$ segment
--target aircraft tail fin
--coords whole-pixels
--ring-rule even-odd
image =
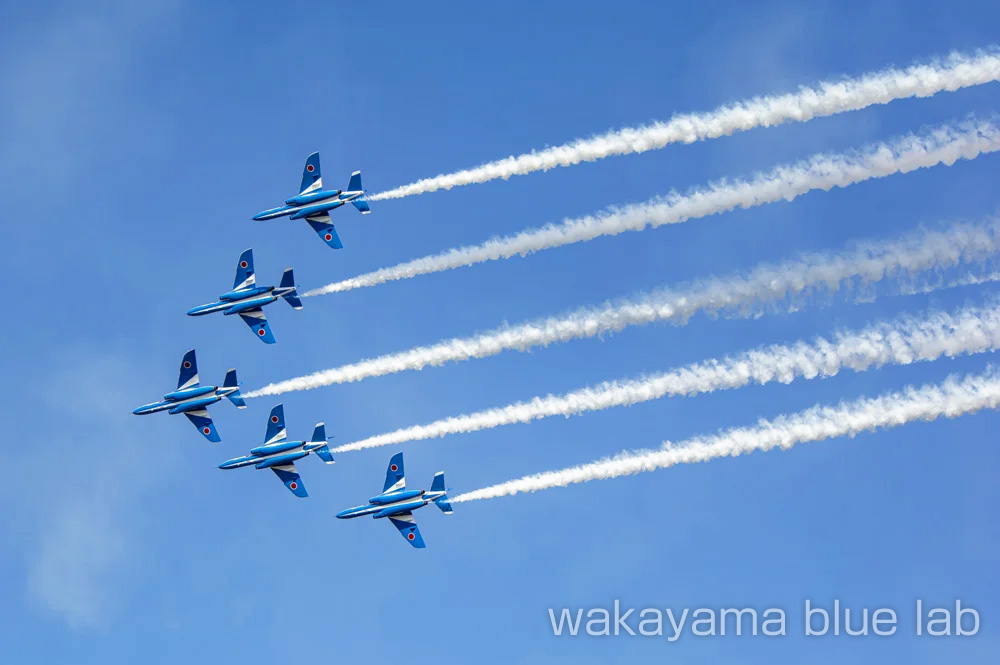
[[[227,397],[236,407],[241,409],[246,408],[246,404],[239,390],[239,385],[235,368],[232,368],[227,371],[223,384],[223,388],[236,388],[235,392],[230,393]]]
[[[437,472],[433,478],[430,490],[432,492],[446,492],[444,472]],[[447,495],[443,495],[434,501],[434,503],[444,514],[451,514],[453,511],[452,507],[448,499]]]
[[[346,192],[352,192],[365,191],[362,184],[360,169],[359,171],[352,172]],[[367,214],[371,212],[368,202],[362,196],[351,201],[352,204],[363,214]]]
[[[283,274],[279,286],[280,289],[284,289],[291,288],[292,290],[282,295],[285,301],[292,307],[297,310],[302,308],[302,304],[295,289],[294,277],[292,268],[287,268]]]
[[[334,459],[331,451],[326,443],[328,439],[326,435],[325,423],[319,423],[315,426],[311,441],[313,443],[323,442],[325,444],[314,451],[321,460],[328,464],[334,463]]]

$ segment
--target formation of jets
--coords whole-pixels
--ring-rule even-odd
[[[286,200],[283,206],[262,211],[253,220],[268,220],[286,216],[292,219],[304,219],[330,248],[342,249],[343,245],[328,213],[350,202],[363,215],[370,213],[359,171],[352,173],[346,190],[323,188],[319,155],[318,151],[307,157],[298,194]],[[263,444],[250,449],[249,454],[224,461],[218,467],[225,470],[251,466],[257,469],[270,469],[295,497],[309,497],[294,462],[313,454],[326,464],[334,464],[324,423],[317,423],[309,441],[287,439],[283,404],[278,404],[270,411]],[[406,488],[402,453],[395,453],[388,464],[383,491],[365,504],[336,513],[336,517],[346,519],[371,515],[374,519],[387,518],[411,546],[424,549],[425,544],[413,516],[413,511],[432,503],[446,514],[452,513],[442,472],[435,473],[429,490]],[[252,249],[245,249],[239,258],[232,290],[220,295],[216,301],[195,307],[186,312],[190,317],[220,312],[225,316],[237,314],[261,341],[269,345],[276,342],[262,308],[281,298],[297,311],[302,307],[291,267],[284,271],[278,286],[257,286]],[[185,352],[181,362],[177,388],[158,401],[135,408],[133,414],[142,415],[165,411],[171,414],[184,414],[208,441],[218,443],[222,440],[206,407],[226,398],[240,410],[248,406],[240,392],[235,368],[228,370],[221,386],[200,386],[195,349]]]

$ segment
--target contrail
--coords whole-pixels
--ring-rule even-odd
[[[689,143],[728,135],[758,127],[768,127],[790,122],[805,122],[817,117],[829,116],[911,97],[925,97],[1000,80],[1000,56],[995,48],[970,53],[953,53],[946,58],[901,69],[891,68],[853,78],[821,82],[813,87],[800,87],[797,92],[778,96],[757,97],[706,113],[676,115],[670,120],[641,127],[621,129],[565,144],[484,164],[477,167],[422,180],[375,195],[372,200],[395,199],[458,186],[483,182],[599,160],[611,156],[645,152],[676,143]]]
[[[715,435],[696,437],[677,445],[667,442],[659,449],[626,452],[587,464],[533,475],[462,494],[452,499],[452,503],[501,497],[591,481],[612,478],[689,463],[704,462],[720,457],[741,455],[755,450],[787,449],[796,444],[894,427],[920,420],[931,421],[941,416],[953,418],[1000,405],[1000,376],[991,366],[983,375],[967,375],[963,380],[951,377],[941,384],[906,389],[878,397],[841,403],[836,406],[815,406],[802,412],[780,416],[772,420],[760,419],[755,426],[730,429]]]
[[[717,278],[595,307],[589,307],[512,326],[505,326],[469,338],[456,338],[274,383],[244,395],[250,398],[361,380],[376,376],[498,354],[506,350],[526,350],[533,347],[620,331],[626,327],[661,321],[681,325],[698,312],[751,317],[768,305],[795,308],[795,299],[839,292],[858,294],[866,287],[893,278],[902,291],[928,288],[928,272],[988,264],[1000,247],[1000,220],[982,224],[959,223],[942,231],[922,230],[890,242],[867,242],[838,253],[811,253],[781,264],[763,264],[745,276]]]
[[[773,345],[730,356],[693,364],[671,371],[630,380],[607,382],[561,395],[551,395],[505,406],[439,420],[426,425],[413,426],[342,445],[334,452],[345,452],[476,431],[558,415],[569,416],[585,412],[632,405],[668,396],[687,396],[772,382],[789,383],[798,378],[830,377],[845,369],[863,371],[889,364],[902,365],[960,355],[995,351],[1000,345],[1000,305],[986,308],[966,308],[953,315],[939,311],[919,319],[906,316],[891,322],[874,325],[857,332],[841,332],[829,339],[820,337],[809,342],[801,341],[791,345]]]
[[[307,291],[303,296],[314,296],[344,291],[520,255],[611,235],[697,219],[739,208],[748,208],[784,200],[789,201],[807,192],[848,186],[864,181],[942,164],[951,165],[958,159],[971,159],[1000,149],[1000,131],[992,122],[973,120],[954,125],[944,125],[920,135],[910,134],[891,143],[878,143],[859,151],[841,154],[820,154],[802,162],[780,166],[746,180],[722,180],[681,194],[677,192],[642,203],[613,208],[596,214],[522,231],[517,234],[491,239],[481,244],[455,248]]]

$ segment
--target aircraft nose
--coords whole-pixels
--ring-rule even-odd
[[[336,515],[337,518],[343,519],[348,517],[351,511],[350,509],[349,509],[338,512]]]
[[[136,415],[142,415],[143,407],[139,407],[135,409],[134,409],[132,413]]]

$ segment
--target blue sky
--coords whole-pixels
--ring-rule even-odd
[[[251,215],[293,194],[306,154],[321,150],[326,185],[337,186],[360,167],[372,192],[615,127],[633,125],[838,76],[991,44],[1000,10],[989,2],[773,3],[764,11],[739,3],[510,3],[456,7],[453,3],[256,3],[239,8],[164,0],[152,3],[3,3],[0,8],[0,170],[7,325],[1,397],[8,415],[0,568],[0,639],[18,663],[273,661],[570,663],[733,660],[747,663],[984,660],[998,649],[1000,535],[991,509],[999,504],[996,412],[507,499],[462,504],[450,518],[429,510],[417,514],[428,549],[411,551],[386,524],[332,518],[378,491],[391,448],[345,454],[330,468],[311,458],[299,464],[311,498],[297,501],[267,473],[215,469],[260,442],[273,397],[253,400],[247,410],[212,407],[224,443],[208,445],[183,418],[129,413],[173,387],[181,353],[197,347],[202,381],[216,383],[234,365],[247,387],[690,279],[731,273],[814,249],[836,249],[857,238],[896,235],[922,222],[979,218],[996,212],[996,155],[657,230],[600,239],[536,255],[306,301],[301,313],[277,304],[268,312],[278,344],[266,348],[230,317],[188,318],[184,312],[228,289],[238,253],[253,246],[260,280],[273,284],[287,265],[306,289],[445,248],[829,151],[838,151],[1000,107],[1000,87],[993,85],[715,140],[374,205],[374,214],[334,213],[346,249],[332,253],[299,221],[250,222]],[[687,327],[649,326],[606,337],[283,396],[290,435],[305,437],[320,419],[341,442],[445,416],[887,318],[897,313],[981,302],[989,289],[962,290],[745,320],[694,319]],[[441,468],[458,491],[826,403],[982,369],[989,359],[977,357],[680,399],[405,445],[409,481],[422,486]],[[791,633],[785,638],[554,638],[546,608],[608,606],[617,598],[627,607],[783,607]],[[902,629],[892,638],[803,638],[800,612],[805,600],[897,609]],[[973,605],[984,620],[975,638],[915,638],[910,627],[916,597],[932,605]]]

